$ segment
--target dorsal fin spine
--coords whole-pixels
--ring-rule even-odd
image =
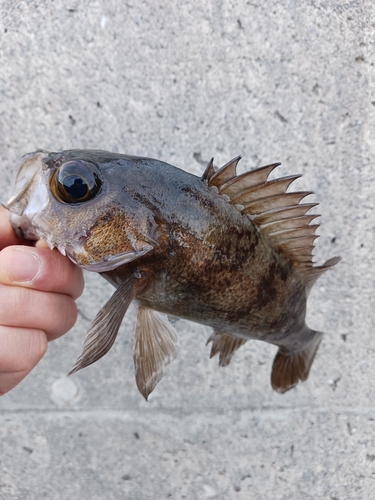
[[[256,201],[267,197],[285,194],[288,188],[293,181],[300,177],[300,175],[293,175],[265,182],[263,184],[250,188],[244,190],[240,192],[236,195],[231,198],[232,203],[241,203],[243,204],[247,202]]]
[[[268,234],[272,239],[275,238],[281,242],[284,240],[290,240],[301,237],[314,235],[315,231],[319,226],[318,224],[312,225],[306,225],[298,228],[269,232]]]
[[[240,185],[245,189],[250,188],[262,185],[266,182],[271,172],[278,166],[282,163],[274,163],[257,169],[249,172],[246,172],[229,181],[222,186],[221,187],[221,192],[224,192],[230,196],[231,194],[235,193]]]
[[[256,215],[254,219],[256,224],[261,226],[268,223],[277,222],[297,215],[295,214],[304,215],[312,208],[318,205],[318,203],[307,203],[303,204],[299,203],[301,204],[272,209],[260,214]]]
[[[268,234],[294,229],[301,228],[306,226],[310,226],[310,223],[316,218],[320,216],[316,214],[312,214],[310,215],[306,215],[288,218],[263,224],[260,225],[261,229]],[[317,227],[320,225],[316,225]]]
[[[204,182],[205,181],[209,182],[210,179],[215,172],[214,166],[213,164],[214,158],[211,158],[201,178]]]
[[[224,184],[230,180],[237,177],[236,173],[237,163],[241,160],[242,156],[237,156],[222,167],[213,174],[209,179],[209,186],[213,185],[219,188]]]
[[[297,206],[300,201],[307,196],[314,193],[308,191],[303,192],[297,192],[287,193],[280,195],[269,196],[249,203],[244,205],[243,213],[251,213],[254,217],[274,207],[280,207],[287,206],[291,203],[293,203]]]

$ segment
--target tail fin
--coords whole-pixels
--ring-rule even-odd
[[[323,333],[310,330],[312,337],[308,344],[301,350],[295,351],[280,347],[274,360],[271,377],[272,388],[279,393],[284,393],[295,386],[300,381],[304,381],[308,378],[309,372],[323,335]]]

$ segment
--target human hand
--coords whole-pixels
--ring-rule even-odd
[[[36,366],[45,353],[48,341],[55,339],[67,332],[75,323],[77,316],[75,300],[83,292],[83,278],[81,270],[56,250],[50,251],[42,241],[31,247],[32,243],[16,237],[10,225],[6,211],[1,207],[0,215],[0,396],[12,389]]]

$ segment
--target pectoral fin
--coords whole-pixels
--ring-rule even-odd
[[[136,382],[139,390],[146,400],[157,384],[165,374],[166,368],[173,360],[176,356],[177,350],[177,336],[167,317],[156,311],[140,306],[137,313],[137,320],[134,343],[134,351],[133,355],[136,375]]]
[[[247,341],[244,339],[238,338],[231,335],[213,332],[207,341],[206,345],[212,342],[210,357],[211,358],[219,352],[219,366],[223,367],[228,365],[235,351]]]
[[[120,285],[109,300],[97,314],[88,331],[85,338],[83,351],[77,360],[74,366],[68,375],[70,375],[98,360],[108,352],[112,346],[116,338],[120,326],[124,316],[130,304],[136,295],[137,286],[137,278],[132,276]]]

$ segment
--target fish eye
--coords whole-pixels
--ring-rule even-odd
[[[59,201],[67,203],[81,203],[89,200],[96,196],[100,189],[102,182],[97,168],[93,163],[80,160],[71,160],[58,168],[51,177],[51,190],[55,198]]]

